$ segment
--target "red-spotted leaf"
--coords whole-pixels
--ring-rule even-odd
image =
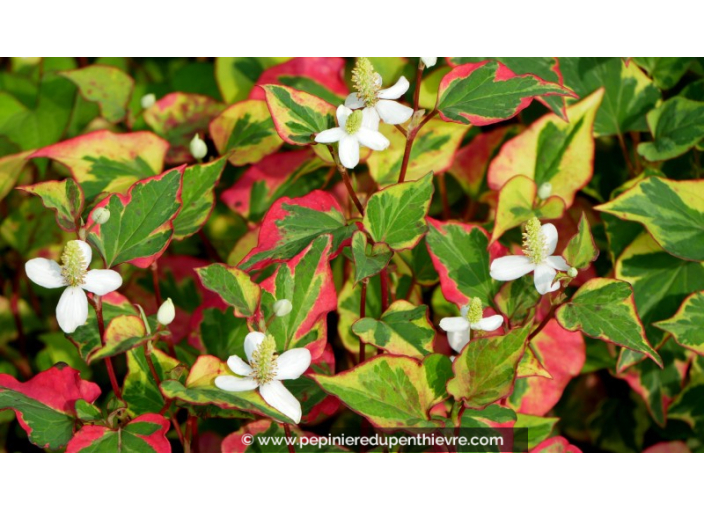
[[[171,447],[166,435],[170,425],[169,420],[158,414],[145,414],[134,419],[123,425],[119,425],[116,429],[94,425],[86,425],[72,438],[67,447],[67,453],[171,453]]]
[[[315,156],[311,150],[300,150],[289,152],[282,152],[269,155],[246,170],[233,186],[221,193],[221,200],[234,211],[253,222],[258,222],[272,208],[272,204],[281,197],[297,198],[323,186],[328,172],[325,163]]]
[[[109,122],[114,123],[121,121],[127,113],[127,106],[131,97],[135,81],[127,74],[118,68],[98,64],[59,73],[76,84],[81,95],[87,100],[98,104],[103,118]]]
[[[581,333],[568,331],[561,327],[556,320],[552,319],[547,324],[542,331],[531,340],[529,348],[544,367],[551,377],[531,377],[517,380],[508,403],[518,412],[539,416],[543,416],[551,410],[559,400],[568,383],[579,374],[585,362],[586,356],[585,345]]]
[[[80,217],[84,204],[84,198],[82,190],[74,180],[70,178],[62,181],[47,181],[32,185],[22,186],[17,188],[33,194],[41,198],[44,206],[55,211],[57,224],[64,230],[71,232],[77,231],[80,227]]]
[[[367,204],[363,222],[365,230],[369,233],[374,241],[386,243],[390,248],[396,251],[414,248],[428,229],[425,218],[429,208],[434,188],[432,182],[433,173],[429,172],[420,179],[390,186],[372,195]]]
[[[275,261],[289,260],[299,253],[315,239],[328,234],[332,235],[332,245],[331,256],[336,255],[344,244],[352,235],[356,228],[354,224],[348,225],[341,207],[332,195],[323,191],[316,190],[300,198],[292,199],[284,197],[276,201],[265,216],[260,231],[257,245],[240,264],[241,268],[247,271],[260,269]]]
[[[198,275],[203,286],[219,295],[227,304],[233,306],[237,315],[243,317],[250,317],[254,315],[259,304],[260,294],[260,288],[256,283],[252,282],[249,275],[242,270],[222,264],[213,264],[208,266],[196,269]]]
[[[101,192],[122,193],[137,181],[159,174],[162,169],[165,155],[168,148],[168,143],[151,132],[141,132],[122,134],[115,134],[109,131],[98,131],[58,143],[34,152],[31,157],[45,157],[53,159],[65,165],[71,170],[73,177],[80,185],[88,202],[92,201]]]
[[[97,226],[90,231],[88,239],[98,250],[106,262],[107,268],[126,262],[142,268],[149,267],[166,249],[173,235],[172,221],[181,206],[182,180],[183,166],[150,178],[141,180],[130,187],[126,194],[113,194],[100,202],[96,207],[106,207],[110,212],[110,219],[105,223]],[[90,230],[93,225],[92,217],[87,225]]]
[[[479,126],[487,125],[511,118],[524,109],[538,96],[574,96],[571,91],[556,83],[547,82],[532,74],[517,75],[501,63],[494,61],[465,64],[454,69],[443,78],[440,84],[436,108],[439,112],[442,119],[448,121]]]
[[[279,135],[285,142],[295,145],[308,145],[312,143],[315,134],[335,126],[335,107],[329,103],[313,95],[284,86],[274,85],[265,85],[266,101],[277,131]]]
[[[166,158],[167,164],[177,164],[194,161],[188,145],[196,133],[202,135],[207,132],[210,121],[219,115],[225,109],[224,105],[207,96],[176,92],[166,95],[149,108],[144,111],[143,116],[146,123],[160,136],[168,141],[170,145]]]
[[[94,383],[82,380],[78,371],[62,364],[38,374],[26,382],[19,382],[10,375],[0,374],[0,409],[13,409],[21,426],[27,433],[31,442],[42,448],[56,450],[65,446],[72,437],[77,420],[75,406],[77,400],[82,399],[90,403],[94,402],[100,394],[100,388]]]
[[[210,123],[210,133],[219,153],[226,156],[233,165],[239,166],[257,162],[267,155],[277,151],[283,142],[277,133],[265,101],[261,100],[247,100],[235,104],[228,108]]]
[[[287,299],[292,303],[292,310],[288,315],[276,318],[269,323],[267,330],[276,339],[277,349],[280,353],[296,347],[305,347],[309,349],[314,360],[322,355],[327,339],[327,313],[336,309],[337,298],[331,270],[328,260],[331,250],[332,236],[326,235],[316,239],[302,252],[286,263],[279,265],[275,273],[261,283],[262,292],[258,316],[265,319],[274,316],[273,304],[278,300]]]
[[[481,227],[453,222],[441,222],[428,218],[429,229],[426,239],[433,264],[440,276],[440,281],[443,294],[447,300],[459,306],[467,305],[472,297],[479,297],[485,306],[491,306],[494,295],[498,290],[500,282],[497,282],[490,277],[489,270],[491,260],[502,248],[492,247],[493,253],[489,252],[489,240],[486,233]]]
[[[326,392],[337,397],[353,411],[364,416],[371,421],[374,426],[386,428],[437,427],[442,423],[434,420],[429,415],[430,409],[436,404],[447,398],[445,383],[451,375],[450,359],[437,353],[427,357],[422,362],[413,358],[385,354],[374,358],[351,369],[333,376],[310,375]]]
[[[198,164],[185,168],[183,172],[182,199],[182,206],[173,222],[174,238],[178,240],[188,237],[199,231],[206,222],[214,206],[215,200],[214,189],[217,185],[226,163],[225,158],[219,158],[208,163]]]
[[[472,409],[482,409],[491,404],[498,401],[511,393],[517,373],[517,367],[524,353],[530,326],[524,327],[512,330],[503,336],[475,339],[468,343],[459,355],[455,359],[453,365],[454,377],[448,381],[447,388],[448,393],[455,399],[464,401],[465,406]]]
[[[530,453],[582,453],[582,451],[577,447],[571,444],[563,437],[557,436],[544,441],[531,450]]]

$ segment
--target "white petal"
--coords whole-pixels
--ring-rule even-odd
[[[569,271],[570,267],[562,256],[548,256],[546,262],[546,263],[555,269],[562,271]]]
[[[546,251],[547,255],[551,255],[554,253],[558,239],[558,233],[556,227],[552,224],[546,223],[541,226],[541,231],[545,238],[545,243]]]
[[[468,315],[470,306],[469,305],[465,305],[460,308],[460,316],[463,317],[467,317]]]
[[[380,119],[379,115],[374,107],[367,107],[363,109],[363,114],[362,127],[364,127],[378,132]]]
[[[246,335],[244,342],[244,348],[247,358],[251,363],[252,355],[266,337],[265,333],[257,332],[251,332]]]
[[[433,67],[437,62],[437,57],[420,57],[426,67]]]
[[[390,144],[389,140],[382,134],[378,131],[374,131],[362,126],[356,134],[358,141],[363,145],[377,151],[385,150]]]
[[[559,282],[552,283],[556,275],[556,270],[546,264],[540,264],[535,268],[534,277],[534,283],[536,288],[541,295],[557,290],[560,286]]]
[[[309,350],[305,348],[296,348],[287,351],[280,355],[277,360],[277,372],[276,379],[280,380],[287,379],[297,379],[307,370],[311,362],[311,355]]]
[[[300,422],[302,413],[300,403],[280,381],[274,380],[260,387],[259,390],[262,397],[268,404],[290,418],[296,423]]]
[[[29,279],[36,284],[46,288],[57,288],[65,286],[66,284],[61,273],[61,267],[55,261],[43,258],[35,258],[25,262],[25,271]]]
[[[397,99],[401,97],[408,90],[410,85],[407,79],[402,76],[393,86],[387,89],[381,90],[378,92],[377,97],[380,99]]]
[[[339,127],[344,127],[348,118],[352,113],[352,110],[343,105],[339,105],[336,111],[336,115],[338,122]]]
[[[341,163],[345,168],[352,169],[356,167],[359,162],[359,142],[355,136],[346,135],[339,141],[339,155]]]
[[[375,106],[375,108],[381,118],[385,123],[394,125],[397,124],[401,124],[409,120],[413,114],[413,109],[407,106],[403,105],[396,101],[390,100],[379,100]]]
[[[535,264],[531,263],[529,257],[512,255],[498,258],[491,263],[490,274],[493,279],[500,281],[508,281],[517,279],[535,269]]]
[[[85,292],[80,287],[67,287],[62,294],[56,309],[56,315],[58,323],[62,330],[66,333],[72,333],[80,326],[86,323],[88,315],[88,304]]]
[[[238,356],[233,355],[228,358],[227,363],[229,368],[236,374],[242,376],[247,376],[251,374],[252,368]]]
[[[468,330],[470,326],[469,322],[463,317],[448,317],[440,320],[439,326],[440,328],[447,332],[458,332]]]
[[[85,264],[84,268],[89,267],[92,259],[92,250],[89,244],[84,241],[80,240],[75,241],[80,246],[83,256]]]
[[[318,143],[326,144],[330,144],[338,141],[344,136],[345,132],[342,128],[338,127],[322,131],[316,135],[315,140]]]
[[[214,384],[220,389],[227,391],[238,392],[252,390],[257,388],[258,384],[254,379],[247,377],[223,376],[219,376],[215,378]]]
[[[500,327],[503,323],[503,316],[499,315],[496,315],[484,318],[483,318],[477,323],[472,325],[472,329],[476,329],[489,332],[494,331]]]
[[[357,93],[352,93],[348,95],[345,101],[345,106],[351,109],[357,109],[362,108],[366,105],[364,101],[358,97]]]
[[[453,350],[459,353],[470,341],[470,330],[466,329],[465,331],[458,331],[448,332],[447,339],[448,337],[448,342]]]
[[[119,272],[108,269],[94,269],[89,271],[88,271],[85,277],[85,284],[81,285],[82,288],[99,296],[101,296],[114,291],[122,285],[122,278]]]

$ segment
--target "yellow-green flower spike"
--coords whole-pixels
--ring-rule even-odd
[[[273,380],[277,373],[278,368],[277,361],[277,357],[275,340],[271,335],[266,337],[252,355],[252,359],[250,361],[250,365],[253,371],[251,377],[257,381],[260,386]]]
[[[378,100],[377,94],[381,86],[381,81],[378,74],[374,70],[372,63],[367,57],[359,57],[355,66],[352,72],[352,80],[354,87],[357,91],[357,95],[360,100],[363,100],[366,106],[374,106]]]
[[[344,127],[345,131],[349,134],[353,134],[357,132],[361,128],[363,119],[363,114],[361,110],[356,110],[348,117]]]
[[[77,241],[69,241],[65,247],[61,258],[62,264],[61,273],[67,285],[75,287],[85,284],[86,266],[86,262],[82,251],[80,245]]]
[[[534,217],[526,223],[523,235],[523,250],[525,255],[530,259],[532,263],[537,264],[544,262],[546,255],[546,240],[541,228],[541,224],[539,220]]]
[[[472,324],[476,324],[482,319],[483,313],[482,303],[480,298],[475,297],[471,300],[469,308],[467,315],[467,320]]]

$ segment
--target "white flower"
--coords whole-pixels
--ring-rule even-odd
[[[88,270],[92,257],[91,247],[86,242],[79,240],[72,240],[67,243],[61,258],[62,265],[46,258],[35,258],[26,262],[25,271],[30,280],[39,285],[46,288],[58,288],[66,286],[57,306],[56,313],[58,324],[65,333],[73,333],[77,328],[86,322],[88,315],[88,304],[85,290],[100,296],[110,293],[120,287],[122,283],[122,277],[118,272],[108,269],[98,269]]]
[[[290,418],[296,423],[300,422],[302,412],[300,403],[280,381],[287,379],[297,379],[307,370],[311,362],[310,352],[304,348],[297,348],[289,350],[277,356],[274,338],[259,332],[251,332],[245,337],[244,348],[249,364],[245,362],[236,355],[230,356],[227,362],[230,369],[240,377],[232,376],[219,376],[215,378],[215,385],[222,390],[238,392],[252,390],[259,388],[259,393],[268,404]]]
[[[156,101],[156,96],[152,93],[142,96],[140,102],[143,109],[147,109],[151,107]]]
[[[404,95],[409,87],[409,81],[404,77],[399,78],[396,84],[387,89],[381,89],[382,79],[380,75],[374,71],[372,64],[367,58],[359,58],[355,67],[352,72],[352,78],[357,92],[353,92],[346,98],[345,106],[352,109],[358,109],[363,108],[369,118],[370,124],[374,129],[378,129],[379,118],[388,124],[401,124],[410,119],[413,114],[413,109],[394,101]]]
[[[526,225],[526,231],[523,235],[524,239],[523,248],[525,255],[521,256],[507,256],[496,259],[491,263],[490,274],[492,278],[501,281],[514,280],[534,271],[534,283],[537,290],[541,295],[557,290],[560,286],[559,282],[552,283],[558,271],[569,271],[570,267],[562,256],[553,256],[558,240],[558,233],[554,225],[550,224],[541,225],[537,218],[533,218]]]
[[[389,140],[376,130],[379,124],[375,127],[366,110],[354,112],[341,104],[337,110],[337,118],[339,127],[326,130],[318,134],[315,139],[316,143],[330,144],[339,141],[339,155],[341,163],[345,168],[352,169],[359,163],[359,156],[360,144],[377,151],[384,150],[389,146]]]
[[[500,314],[482,318],[483,311],[480,298],[473,298],[469,305],[463,306],[460,310],[460,316],[456,317],[450,317],[441,319],[439,326],[448,333],[448,341],[450,345],[456,352],[460,352],[470,341],[470,330],[491,332],[499,328],[503,323],[503,318]]]
[[[292,304],[290,300],[286,299],[276,301],[273,305],[273,311],[277,317],[282,317],[288,315],[292,310]]]
[[[157,315],[157,321],[164,326],[168,326],[175,318],[175,307],[170,297],[164,302],[162,303],[158,310]]]
[[[91,217],[95,223],[101,225],[106,223],[110,218],[111,213],[108,208],[104,207],[95,208],[91,214]]]
[[[437,64],[437,57],[420,57],[421,60],[427,68],[432,67]]]
[[[207,154],[207,145],[202,139],[201,140],[197,132],[191,141],[189,146],[191,154],[195,159],[200,160],[204,158]]]

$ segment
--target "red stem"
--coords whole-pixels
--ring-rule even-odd
[[[389,305],[389,277],[387,268],[385,268],[380,272],[381,282],[381,297],[382,313],[386,311]]]
[[[290,428],[290,426],[287,422],[283,424],[285,432],[285,433],[287,440],[287,444],[289,453],[295,453],[295,449],[292,443],[292,436]]]
[[[342,165],[337,154],[331,146],[327,146],[337,166],[338,170],[341,175],[344,184],[354,204],[361,215],[364,216],[364,209],[353,187],[346,168]]]
[[[361,282],[362,287],[361,288],[360,313],[360,319],[365,318],[366,314],[367,283],[366,279]],[[359,362],[360,364],[365,361],[366,349],[366,345],[364,341],[360,338],[359,357]]]
[[[94,300],[91,301],[95,309],[98,323],[99,332],[101,340],[101,344],[105,347],[105,340],[104,335],[105,331],[105,327],[102,308],[102,296],[95,296]],[[105,362],[112,388],[115,395],[119,400],[122,400],[121,390],[118,384],[113,365],[110,357],[106,357]]]

